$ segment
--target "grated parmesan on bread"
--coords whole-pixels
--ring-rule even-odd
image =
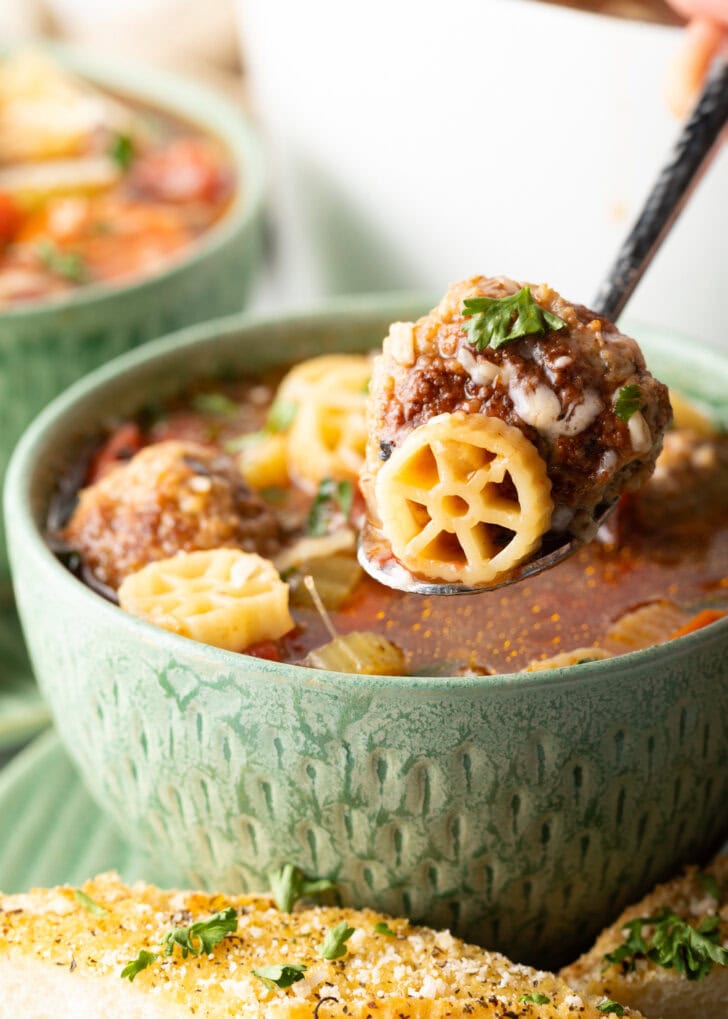
[[[294,1019],[440,1019],[467,1016],[482,1019],[597,1019],[604,1014],[555,976],[512,963],[500,955],[463,943],[445,931],[438,932],[372,911],[322,907],[280,913],[269,896],[229,897],[196,892],[166,892],[142,883],[128,888],[112,873],[87,882],[82,890],[89,900],[67,887],[0,897],[0,1017],[30,1019],[180,1019],[191,1016],[203,1019],[236,1016]],[[170,929],[202,921],[231,906],[237,913],[237,928],[225,935],[207,955],[183,957],[178,944],[168,958],[161,955],[130,982],[119,974],[142,950],[156,952]],[[279,964],[305,966],[303,977],[288,987],[268,986],[250,970]],[[352,928],[341,957],[328,961],[318,953],[327,931],[344,921]],[[625,1008],[624,1016],[639,1015]],[[527,994],[536,1001],[520,1000]]]
[[[640,1009],[648,1019],[699,1019],[726,1019],[728,1015],[728,967],[715,963],[707,975],[698,980],[689,980],[674,967],[666,968],[647,958],[637,958],[633,968],[626,962],[610,963],[604,958],[625,942],[624,925],[636,919],[657,916],[666,906],[696,929],[708,917],[719,917],[714,937],[717,945],[728,948],[728,855],[718,858],[707,868],[688,867],[682,876],[658,886],[641,901],[625,910],[614,924],[602,932],[591,950],[561,972],[563,978],[583,993],[603,995]],[[650,927],[645,924],[644,933],[649,937]]]

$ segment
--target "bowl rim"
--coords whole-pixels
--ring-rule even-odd
[[[167,358],[182,359],[186,350],[215,343],[221,338],[270,327],[327,326],[358,318],[411,315],[430,304],[420,293],[391,292],[328,299],[324,306],[264,314],[243,312],[183,328],[119,356],[82,378],[50,403],[24,432],[10,460],[4,490],[4,510],[11,549],[11,569],[15,585],[17,570],[12,546],[22,547],[23,570],[33,567],[69,585],[69,598],[77,599],[110,625],[127,631],[136,646],[152,641],[178,658],[201,658],[227,669],[251,668],[283,680],[340,688],[397,691],[465,693],[475,690],[515,690],[581,685],[631,673],[636,659],[657,671],[671,659],[728,640],[728,615],[705,628],[664,643],[611,658],[548,670],[480,676],[366,676],[305,668],[217,648],[171,632],[133,616],[102,597],[67,570],[51,550],[40,527],[35,522],[31,498],[39,459],[57,444],[55,433],[59,425],[64,432],[75,421],[77,406],[101,390],[118,391],[140,369]],[[690,357],[728,376],[728,358],[711,349],[690,342]],[[684,357],[685,339],[647,325],[643,331],[661,334],[666,353]]]
[[[182,254],[149,274],[117,282],[93,282],[61,295],[26,302],[0,310],[0,324],[28,321],[113,300],[122,295],[129,298],[174,280],[223,248],[241,231],[246,232],[261,214],[265,197],[266,169],[262,143],[251,119],[243,108],[212,88],[179,74],[123,58],[104,59],[64,44],[35,39],[26,45],[48,54],[63,67],[101,87],[118,93],[153,110],[158,110],[191,124],[219,139],[225,147],[235,168],[236,184],[232,201],[220,219],[196,238]],[[22,44],[0,48],[0,60],[8,53],[27,47]],[[33,341],[32,334],[22,342]],[[6,338],[0,331],[0,343]]]

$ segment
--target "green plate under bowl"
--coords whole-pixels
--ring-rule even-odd
[[[125,881],[145,880],[164,886],[180,885],[180,876],[166,870],[159,861],[152,862],[143,852],[130,848],[88,794],[53,729],[38,737],[0,772],[0,816],[2,823],[0,842],[0,889],[7,893],[26,890],[31,887],[69,883],[77,886],[88,877],[110,869],[117,870]]]
[[[50,713],[34,680],[14,605],[0,605],[0,753],[18,746],[35,735],[50,723]]]

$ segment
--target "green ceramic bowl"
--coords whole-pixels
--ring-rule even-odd
[[[232,890],[267,887],[266,871],[285,860],[338,879],[347,900],[450,926],[470,938],[542,964],[571,956],[626,904],[685,860],[704,858],[728,832],[728,620],[662,646],[616,659],[531,675],[466,678],[371,678],[311,671],[225,652],[167,633],[129,616],[82,585],[51,554],[43,541],[43,521],[55,479],[85,439],[96,434],[110,407],[123,414],[218,369],[259,370],[324,351],[365,349],[380,342],[389,321],[417,314],[422,308],[389,298],[340,304],[325,313],[263,319],[238,317],[184,331],[114,362],[81,382],[46,410],[21,441],[11,466],[6,490],[6,512],[18,604],[37,675],[64,741],[97,801],[113,816],[128,838],[175,865],[190,883]],[[689,392],[705,378],[719,400],[728,389],[728,363],[716,355],[672,342],[659,346],[645,337],[650,362],[668,381],[686,380]]]
[[[164,269],[129,285],[88,285],[64,297],[0,311],[0,482],[15,442],[36,413],[56,395],[87,372],[144,341],[179,327],[242,309],[261,258],[263,178],[262,156],[257,139],[242,112],[219,96],[186,80],[138,66],[77,56],[62,48],[53,48],[52,55],[73,70],[105,87],[193,122],[221,138],[229,150],[238,175],[239,189],[227,214],[190,249],[188,256]],[[8,571],[3,532],[0,524],[0,598],[3,584],[8,585]]]

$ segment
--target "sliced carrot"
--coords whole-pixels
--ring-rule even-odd
[[[0,191],[0,248],[12,241],[20,226],[21,220],[21,212],[11,197],[12,196]]]
[[[705,609],[700,611],[681,627],[672,634],[669,639],[673,639],[696,631],[726,616],[727,612],[710,609]]]

